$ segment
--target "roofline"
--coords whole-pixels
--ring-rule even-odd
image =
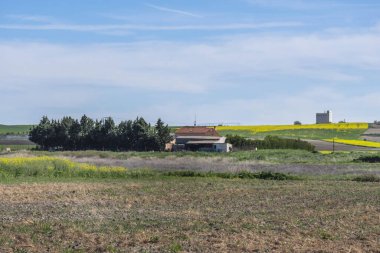
[[[198,136],[194,135],[193,136],[187,135],[176,135],[176,138],[190,139],[194,138],[205,139],[218,139],[227,138],[223,136],[213,136],[205,135],[207,136],[197,135]]]

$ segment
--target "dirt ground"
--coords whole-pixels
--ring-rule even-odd
[[[0,252],[380,252],[380,185],[376,183],[361,183],[345,181],[276,181],[200,178],[168,178],[160,180],[133,180],[98,182],[23,183],[19,184],[0,185],[1,200],[0,207]]]
[[[372,128],[368,129],[362,136],[361,139],[364,139],[369,141],[380,142],[380,128]]]

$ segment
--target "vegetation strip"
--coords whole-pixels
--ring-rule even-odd
[[[369,156],[362,156],[356,159],[354,159],[354,162],[358,162],[373,163],[380,163],[380,156],[376,155],[373,155]]]
[[[326,164],[346,164],[355,163],[355,159],[364,156],[380,156],[380,151],[375,150],[367,151],[338,151],[334,152],[330,151],[314,152],[310,152],[303,150],[292,150],[282,149],[280,150],[269,150],[247,151],[240,151],[228,153],[198,152],[122,152],[100,151],[88,150],[90,151],[71,151],[57,152],[35,151],[19,152],[20,155],[34,156],[65,157],[83,158],[106,159],[118,160],[122,161],[134,158],[144,159],[147,158],[167,159],[171,160],[179,158],[189,158],[220,159],[225,159],[237,162],[254,161],[267,164],[315,164],[319,165]],[[7,155],[5,152],[3,155]]]
[[[73,177],[96,178],[136,178],[157,176],[182,177],[208,177],[229,178],[254,179],[277,180],[297,180],[301,178],[291,175],[282,173],[264,172],[255,173],[243,171],[234,173],[223,172],[205,172],[183,171],[161,172],[144,169],[136,170],[131,170],[121,167],[107,167],[103,166],[99,167],[93,165],[82,163],[76,163],[67,159],[63,159],[50,157],[34,157],[32,158],[0,158],[0,178],[28,176],[57,177]]]
[[[315,151],[315,147],[311,144],[305,141],[294,139],[286,139],[275,136],[267,136],[262,140],[255,140],[247,139],[238,135],[227,135],[227,142],[232,144],[235,149],[244,150],[270,149],[297,149],[311,151]]]
[[[175,171],[171,172],[166,172],[163,174],[167,176],[188,177],[211,177],[226,178],[230,179],[234,178],[249,179],[253,179],[274,180],[299,180],[302,178],[292,175],[283,173],[265,172],[260,172],[256,173],[244,171],[233,173],[211,172],[204,172],[184,171]]]
[[[97,166],[85,163],[80,163],[74,162],[68,159],[49,157],[41,157],[0,158],[0,179],[25,178],[29,177],[38,178],[77,178],[122,179],[151,178],[174,177],[214,178],[235,179],[251,179],[274,180],[286,180],[319,179],[323,178],[312,176],[310,177],[306,175],[266,171],[257,172],[245,171],[231,172],[203,171],[181,170],[167,171],[148,169],[128,169],[123,167],[105,166]],[[345,180],[350,180],[364,182],[379,182],[379,177],[375,175],[367,175],[359,176],[354,174],[350,176],[340,177],[331,177],[328,179]]]
[[[355,177],[351,180],[353,181],[362,182],[380,182],[380,177],[375,175],[361,175],[359,176]]]
[[[272,125],[264,126],[266,125],[256,126],[220,126],[216,128],[222,135],[239,135],[245,137],[260,139],[264,138],[269,135],[297,139],[297,138],[319,140],[337,137],[344,139],[359,139],[362,134],[368,129],[368,123],[339,123],[337,124],[319,124],[297,125]]]
[[[63,159],[43,156],[44,157],[32,157],[4,158],[0,158],[0,178],[28,176],[41,177],[111,177],[109,178],[118,177],[125,177],[127,169],[122,167],[108,167],[104,166],[98,167],[97,166],[83,163],[75,163],[67,159]]]
[[[358,129],[368,129],[368,123],[338,123],[336,124],[318,124],[296,125],[272,125],[250,126],[219,126],[215,129],[218,131],[241,131],[260,132],[264,132],[284,130],[288,130],[311,129],[337,129],[341,130]]]
[[[28,134],[29,130],[34,126],[30,125],[4,125],[0,124],[0,135],[13,135],[24,134]]]

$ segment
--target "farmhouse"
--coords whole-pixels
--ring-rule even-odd
[[[173,146],[173,151],[180,151],[184,150],[195,151],[222,152],[230,152],[232,149],[232,145],[227,143],[226,142],[226,138],[219,135],[215,128],[201,127],[193,126],[195,127],[183,127],[179,129],[175,133],[175,143]]]

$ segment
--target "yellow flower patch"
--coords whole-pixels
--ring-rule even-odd
[[[335,142],[337,143],[350,145],[366,147],[375,148],[380,148],[380,142],[376,142],[360,140],[349,140],[341,139],[335,138],[337,139],[326,139],[323,141],[331,142]]]
[[[122,175],[126,173],[127,169],[123,167],[115,167],[101,166],[99,167],[94,165],[82,163],[76,163],[68,159],[43,156],[41,157],[22,157],[0,158],[0,170],[2,167],[6,171],[10,171],[19,170],[21,174],[27,171],[33,171],[36,173],[47,175],[61,173],[63,173],[68,176],[81,175],[87,176],[92,175],[103,175],[107,174],[118,175]]]

